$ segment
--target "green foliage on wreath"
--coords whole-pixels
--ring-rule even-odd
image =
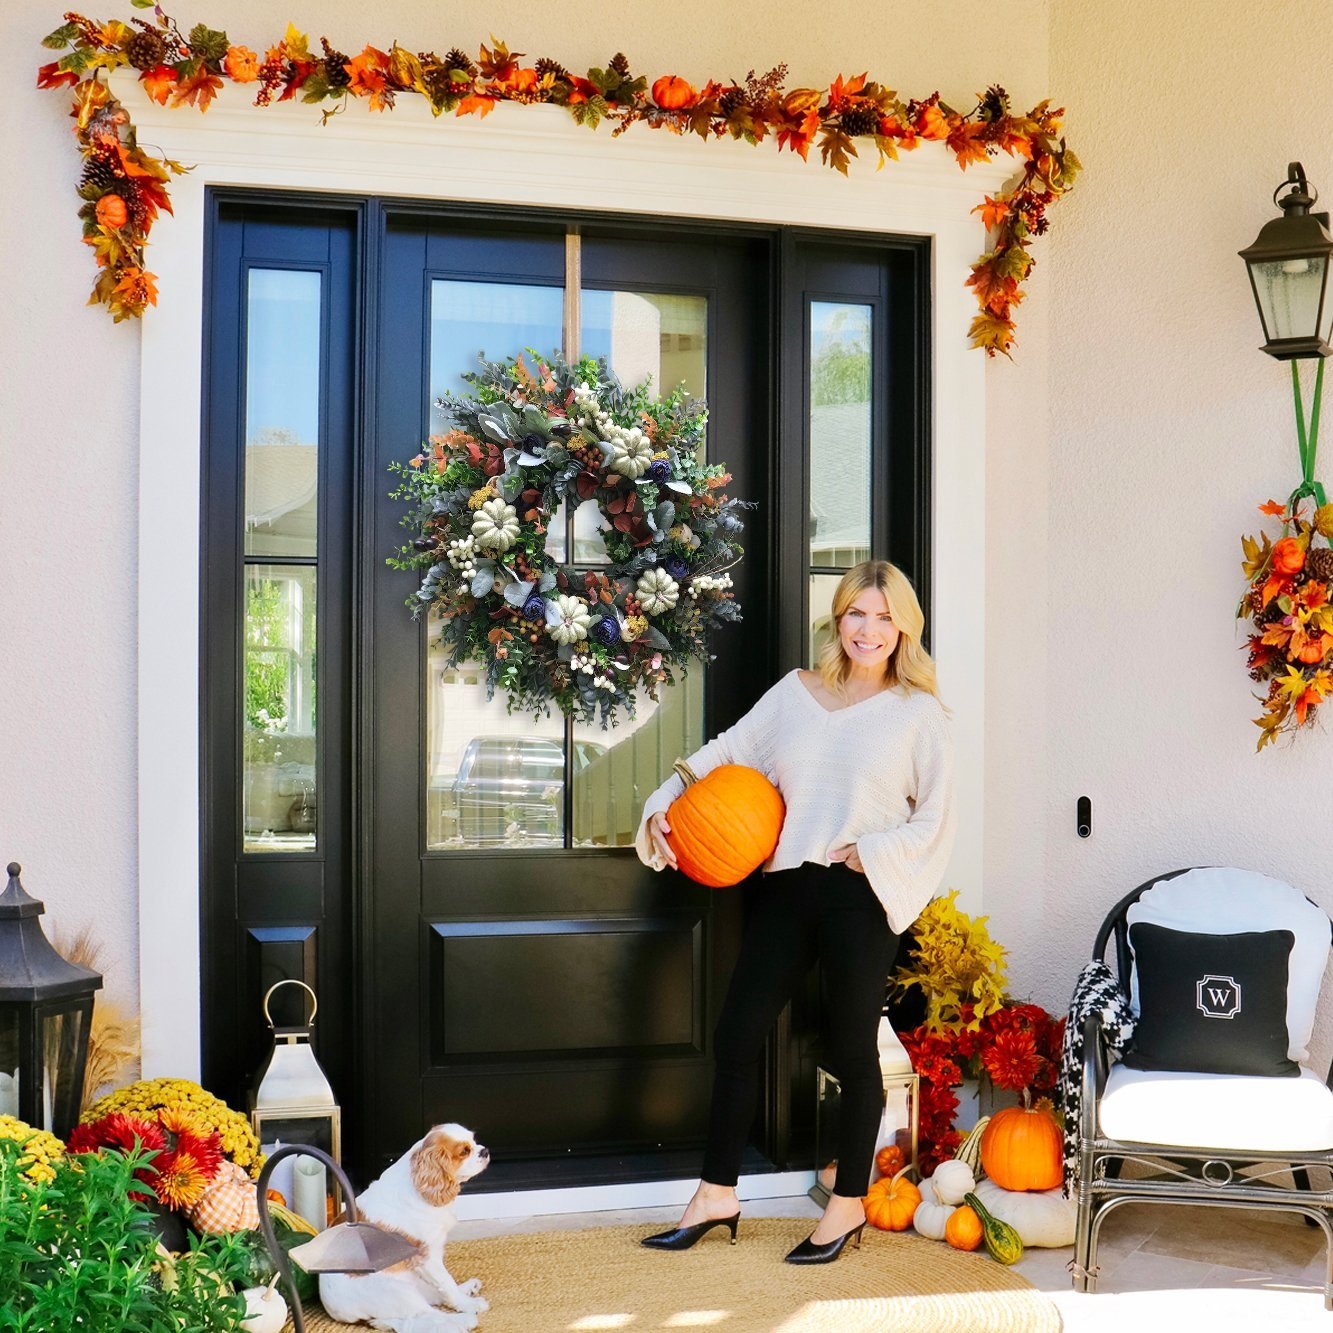
[[[730,477],[722,466],[702,463],[707,408],[678,390],[657,398],[648,382],[627,391],[603,361],[586,357],[571,366],[557,354],[545,360],[531,350],[507,361],[487,362],[466,377],[473,391],[438,400],[452,427],[408,462],[391,465],[400,482],[390,496],[409,506],[402,522],[415,536],[388,561],[394,568],[421,572],[421,584],[407,600],[415,617],[435,611],[450,667],[468,661],[484,663],[488,695],[504,690],[510,709],[547,715],[552,704],[571,717],[614,725],[621,709],[633,717],[636,689],[653,699],[695,660],[707,662],[712,630],[741,617],[726,570],[740,559],[741,509],[751,506],[722,492]],[[557,561],[546,545],[555,516],[590,500],[599,508],[608,564],[578,568]]]

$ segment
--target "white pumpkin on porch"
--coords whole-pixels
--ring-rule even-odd
[[[983,1204],[996,1218],[1008,1223],[1016,1229],[1025,1247],[1057,1248],[1072,1245],[1075,1237],[1076,1205],[1075,1200],[1064,1198],[1060,1186],[1047,1191],[1009,1191],[987,1178],[980,1181],[974,1191]]]

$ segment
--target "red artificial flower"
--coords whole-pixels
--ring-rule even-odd
[[[1037,1050],[1035,1036],[1029,1031],[1015,1029],[998,1033],[992,1044],[982,1055],[983,1067],[997,1086],[1014,1091],[1021,1091],[1029,1086],[1039,1071],[1043,1060]]]

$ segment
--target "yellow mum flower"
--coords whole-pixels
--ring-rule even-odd
[[[35,1129],[14,1116],[0,1115],[0,1137],[20,1143],[24,1150],[18,1160],[20,1172],[34,1182],[48,1182],[54,1179],[53,1163],[63,1155],[64,1147],[60,1140],[47,1131]]]

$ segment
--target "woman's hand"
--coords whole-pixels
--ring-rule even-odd
[[[656,854],[661,857],[670,868],[677,869],[677,858],[666,836],[671,831],[664,812],[658,812],[650,817],[647,827],[651,843]]]
[[[862,874],[866,873],[862,863],[855,843],[849,843],[834,849],[829,853],[831,862],[836,863],[845,863],[849,869]]]

